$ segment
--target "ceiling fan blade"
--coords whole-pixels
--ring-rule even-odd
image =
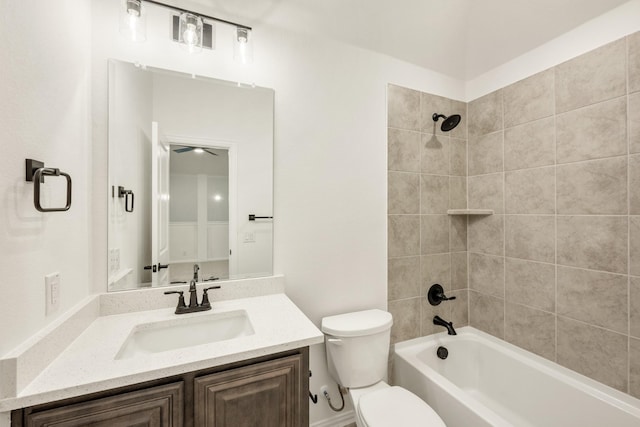
[[[205,149],[206,152],[212,155],[217,156],[218,156],[218,154],[214,152],[209,150],[210,149]]]
[[[175,149],[173,151],[177,153],[181,153],[191,151],[195,148],[192,147],[185,147],[181,148]]]

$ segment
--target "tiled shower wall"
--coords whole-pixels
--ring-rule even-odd
[[[388,288],[389,310],[394,316],[393,343],[438,331],[430,322],[436,313],[458,326],[469,324],[618,389],[640,398],[640,32],[478,99],[466,105],[460,102],[391,85],[388,89]],[[436,130],[430,115],[434,112],[463,115],[463,122],[448,135]],[[437,282],[458,299],[432,308],[424,298],[429,285]],[[446,216],[446,210],[465,207],[495,210],[493,216],[467,217]]]
[[[636,33],[473,101],[468,106],[469,157],[468,168],[468,208],[494,209],[495,215],[468,219],[469,320],[471,325],[613,387],[640,398],[640,33]]]
[[[467,248],[467,232],[466,217],[447,216],[447,209],[466,208],[467,136],[467,107],[465,103],[389,84],[388,94],[388,307],[394,318],[392,330],[392,343],[430,334],[442,328],[432,325],[433,316],[437,314],[459,327],[468,323]],[[440,132],[441,118],[436,127],[432,119],[432,113],[460,114],[463,121],[449,133]],[[448,296],[455,296],[456,300],[444,302],[435,307],[429,305],[425,297],[430,285],[440,283]]]

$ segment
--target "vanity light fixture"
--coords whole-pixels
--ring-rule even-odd
[[[234,35],[234,59],[244,64],[252,62],[253,50],[251,39],[252,28],[238,23],[202,14],[153,0],[120,0],[122,4],[120,16],[120,30],[122,34],[134,41],[146,41],[145,11],[143,3],[149,3],[170,9],[179,13],[179,16],[172,17],[174,28],[173,39],[183,44],[190,53],[200,52],[203,47],[213,48],[215,38],[213,26],[205,21],[213,21],[235,27]],[[175,20],[179,20],[177,35],[175,29]]]

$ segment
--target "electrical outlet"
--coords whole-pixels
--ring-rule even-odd
[[[60,302],[60,273],[53,273],[45,276],[45,297],[46,299],[45,306],[46,316],[58,310]]]

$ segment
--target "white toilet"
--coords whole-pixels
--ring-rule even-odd
[[[390,386],[383,380],[386,379],[391,326],[393,322],[391,314],[382,310],[374,309],[333,316],[323,318],[321,328],[324,333],[329,371],[333,378],[341,385],[348,388],[351,399],[356,412],[356,422],[358,427],[414,427],[418,426],[433,427],[445,427],[444,423],[434,410],[417,396],[402,387]]]

